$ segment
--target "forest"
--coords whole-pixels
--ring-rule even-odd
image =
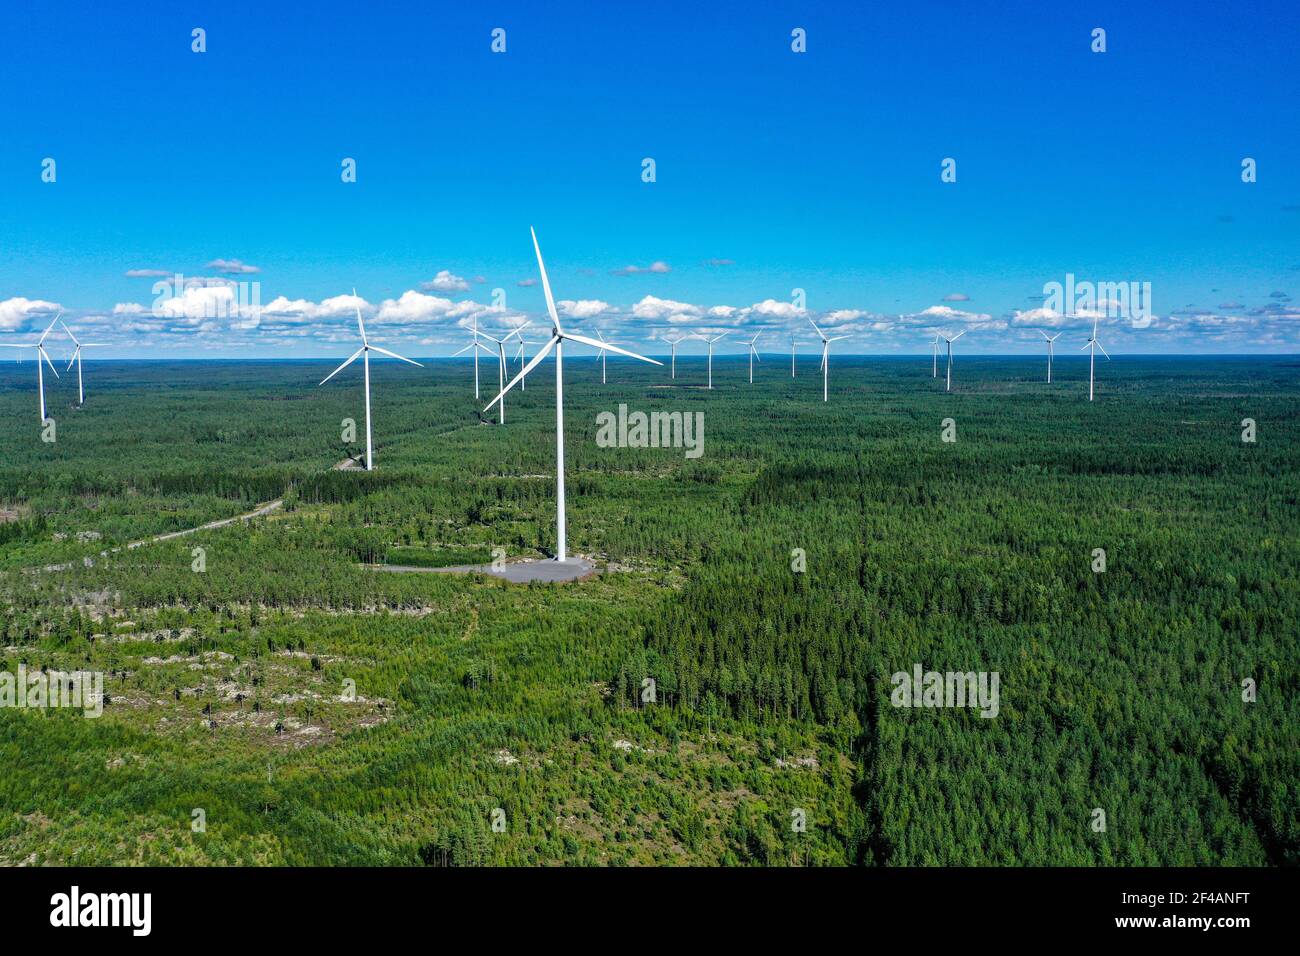
[[[548,557],[555,547],[554,376],[543,366],[498,425],[475,404],[469,362],[433,359],[422,372],[374,365],[375,472],[333,467],[361,449],[345,441],[346,420],[363,421],[359,382],[316,390],[329,362],[87,362],[87,405],[61,382],[48,393],[58,438],[42,441],[30,365],[0,364],[0,669],[103,671],[104,716],[0,706],[0,864],[322,865],[1275,865],[1300,864],[1300,361],[1287,357],[1114,357],[1089,404],[1086,357],[1059,357],[1052,386],[1038,358],[960,357],[950,395],[924,358],[832,357],[829,403],[823,403],[816,355],[803,356],[792,380],[787,355],[761,364],[751,387],[742,357],[714,357],[714,390],[704,390],[704,358],[679,356],[677,373],[611,358],[606,386],[593,359],[565,356],[569,549],[595,560],[601,573],[572,583],[513,585],[485,574],[429,573],[449,565]],[[596,417],[619,407],[705,415],[705,445],[697,460],[676,449],[599,447]],[[992,720],[971,709],[893,707],[890,676],[923,669],[999,674],[1000,708]],[[154,543],[150,539],[274,504],[268,515]]]

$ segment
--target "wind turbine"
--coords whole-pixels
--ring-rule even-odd
[[[724,332],[719,335],[711,339],[708,338],[702,334],[697,334],[697,336],[707,342],[708,346],[708,389],[712,390],[712,381],[711,372],[712,368],[713,346],[724,337],[729,332]]]
[[[373,351],[421,367],[419,363],[377,346],[370,344],[367,338],[358,303],[356,305],[356,314],[362,345],[356,352],[317,385],[323,385],[358,358],[363,356],[366,424],[366,471],[372,471],[374,464],[371,421],[370,364],[369,353]],[[356,299],[356,289],[352,295]]]
[[[936,330],[933,342],[932,378],[937,378],[937,348],[941,337]]]
[[[603,347],[601,342],[574,333],[564,332],[561,327],[535,231],[530,227],[548,310],[554,329],[547,342],[486,408],[485,412],[498,402],[554,349],[556,370],[556,434],[557,562],[567,561],[564,470],[563,375],[562,366],[563,342],[567,340],[597,348]],[[657,365],[663,363],[605,343],[604,349]]]
[[[753,384],[753,364],[755,359],[761,361],[755,348],[755,343],[762,333],[760,332],[753,337],[748,344],[749,356],[749,383]]]
[[[458,356],[473,348],[475,384],[475,397],[476,401],[480,399],[479,382],[479,369],[478,358],[480,349],[490,354],[494,353],[479,341],[479,332],[477,328],[477,318],[476,314],[473,318],[472,338],[470,344],[454,353],[452,357]]]
[[[63,327],[66,333],[76,346],[66,370],[70,370],[74,361],[77,365],[78,373],[79,406],[84,405],[84,393],[81,352],[84,347],[101,347],[105,343],[82,343],[78,341],[67,325],[60,320],[59,324]]]
[[[791,373],[792,379],[795,378],[795,353],[796,337],[792,332],[790,337],[791,347]]]
[[[952,343],[965,334],[966,330],[963,330],[950,338],[947,335],[941,336],[947,344],[947,370],[946,391],[951,391],[952,353]]]
[[[823,387],[823,398],[824,402],[828,401],[828,367],[829,343],[846,338],[848,336],[838,336],[829,338],[819,329],[813,321],[809,318],[810,323],[821,339],[823,344],[821,366],[824,380]]]
[[[19,349],[35,348],[37,352],[36,361],[38,372],[39,413],[41,423],[46,422],[46,406],[45,402],[42,359],[48,364],[55,376],[59,377],[43,344],[56,322],[60,320],[62,313],[58,313],[36,343],[0,343],[7,347]]]
[[[514,332],[518,340],[518,349],[515,358],[519,363],[522,369],[525,362],[525,342],[521,331],[530,324],[527,320],[524,323],[516,328]],[[526,389],[526,380],[521,380],[521,391]]]
[[[670,344],[671,352],[671,378],[675,380],[675,366],[676,348],[678,344],[685,340],[689,336],[681,336],[675,339],[664,339]]]
[[[1048,350],[1047,383],[1050,384],[1052,380],[1053,346],[1054,341],[1063,333],[1058,332],[1055,336],[1049,336],[1040,329],[1040,333],[1048,343]]]
[[[505,350],[505,344],[512,336],[516,334],[516,330],[512,330],[499,339],[484,332],[477,333],[498,345],[499,388],[504,388],[505,382],[505,376],[508,370],[508,365]],[[502,400],[498,424],[504,424],[505,417],[504,402]]]
[[[1097,338],[1097,324],[1098,320],[1094,318],[1094,327],[1092,335],[1088,341],[1081,349],[1090,349],[1090,355],[1089,402],[1093,401],[1094,390],[1095,351],[1100,349],[1109,362],[1110,358],[1101,345]]]
[[[602,345],[596,357],[601,360],[602,370],[602,384],[606,384],[606,350]],[[601,343],[605,343],[602,333],[597,328],[596,333]]]

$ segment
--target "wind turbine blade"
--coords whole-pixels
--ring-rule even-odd
[[[611,352],[619,354],[653,364],[662,365],[660,361],[649,358],[611,344],[601,342],[579,335],[567,333],[563,333],[563,338],[600,349],[602,348]]]
[[[1110,357],[1106,352],[1104,348],[1099,341],[1096,343],[1098,348],[1104,354],[1109,361]]]
[[[553,334],[546,344],[501,391],[482,411],[488,412],[494,405],[501,401],[504,396],[545,358],[555,346],[560,339],[559,334]]]
[[[420,363],[377,346],[368,346],[371,350],[419,367],[423,367]]]
[[[70,370],[72,366],[76,361],[77,353],[81,350],[79,345],[70,358],[67,367],[65,368],[65,372]]]
[[[812,326],[819,336],[825,341],[826,337],[822,332],[816,325],[810,317],[808,320]]]
[[[358,324],[363,344],[367,344],[366,334],[358,302],[355,307]],[[353,293],[354,298],[357,298],[355,287]]]
[[[43,345],[43,343],[56,323],[60,321],[62,313],[60,311],[52,321],[40,337],[37,344],[38,346]]]
[[[1091,339],[1082,346],[1081,346],[1080,350],[1085,350],[1090,348],[1095,341]]]
[[[74,343],[74,345],[80,346],[81,345],[71,331],[61,319],[59,319],[59,323],[63,328],[65,332]]]
[[[453,353],[451,357],[455,357],[460,355],[468,351],[474,347],[476,343],[472,341],[470,344],[461,349],[454,353]]]
[[[1040,334],[1045,339],[1050,342],[1051,339],[1044,330],[1039,329]]]
[[[318,384],[318,386],[323,385],[358,358],[365,350],[365,346],[359,349],[349,358]]]
[[[949,341],[954,342],[966,333],[967,329],[963,329]]]
[[[833,342],[845,339],[849,337],[848,335],[841,335],[843,336],[838,336],[827,339],[827,343]]]
[[[530,230],[534,245],[548,310],[556,331],[562,331],[555,305],[549,281],[535,231],[530,225]]]
[[[38,363],[43,357],[51,371],[57,379],[59,376],[47,352],[42,346],[38,346]]]

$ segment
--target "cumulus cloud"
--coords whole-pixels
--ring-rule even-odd
[[[24,297],[14,297],[0,302],[0,330],[13,331],[25,326],[32,317],[48,315],[51,319],[62,308],[59,304],[43,300],[31,300]]]
[[[916,314],[922,317],[936,318],[948,321],[983,322],[987,322],[991,319],[990,315],[965,311],[942,305],[935,305]]]
[[[126,278],[160,278],[172,275],[169,271],[161,269],[139,268],[127,270],[124,274]]]
[[[160,296],[153,305],[153,314],[197,325],[202,324],[202,320],[228,320],[233,329],[249,329],[258,327],[260,317],[254,303],[240,297],[235,286],[229,283],[212,285],[187,284],[180,295]]]
[[[450,316],[457,308],[456,303],[447,298],[429,295],[409,289],[398,298],[384,300],[379,307],[376,317],[377,321],[399,324],[426,322]]]
[[[433,279],[423,283],[421,287],[427,291],[445,292],[443,293],[466,291],[470,288],[470,284],[463,278],[452,273],[448,270],[444,269],[438,272]]]
[[[665,321],[671,323],[682,323],[697,320],[703,315],[703,309],[696,305],[647,295],[632,307],[632,313],[636,318]]]
[[[867,317],[871,314],[861,310],[849,309],[833,310],[825,315],[826,322],[833,324],[839,324],[847,322],[852,322]]]
[[[774,300],[769,298],[751,306],[749,311],[754,314],[765,316],[783,318],[792,318],[803,314],[803,310],[796,308],[792,302]]]
[[[1054,328],[1066,325],[1068,320],[1061,312],[1045,307],[1028,310],[1017,310],[1012,317],[1012,326],[1046,326]]]
[[[562,300],[557,303],[559,308],[564,314],[577,319],[586,319],[617,310],[610,303],[599,300]]]

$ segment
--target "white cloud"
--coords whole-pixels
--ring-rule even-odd
[[[227,283],[215,285],[187,286],[180,295],[164,299],[160,296],[153,305],[152,312],[156,315],[202,325],[201,320],[228,320],[232,329],[252,329],[259,325],[260,319],[258,311],[250,301],[240,301],[235,285]]]
[[[749,311],[758,315],[788,319],[797,317],[806,314],[804,310],[800,310],[791,302],[774,300],[769,298],[751,306]]]
[[[648,266],[642,267],[633,265],[629,265],[619,269],[611,270],[611,275],[622,276],[626,276],[649,273],[656,274],[666,274],[670,272],[672,268],[668,263],[661,261],[655,261]]]
[[[617,310],[609,303],[601,300],[561,300],[557,304],[560,310],[566,315],[578,319],[586,319]]]
[[[937,318],[950,321],[961,321],[979,323],[984,323],[990,320],[991,316],[987,314],[974,313],[952,308],[944,305],[936,305],[928,308],[917,314],[922,317]]]
[[[238,259],[229,259],[219,258],[207,263],[206,268],[213,269],[226,274],[246,274],[257,273],[261,271],[258,267],[244,263]]]
[[[455,302],[447,298],[429,295],[409,289],[396,300],[390,299],[384,300],[377,309],[376,318],[378,322],[396,324],[411,324],[476,315],[481,317],[496,310],[470,300]]]
[[[22,297],[14,297],[0,302],[0,330],[13,331],[27,324],[29,318],[46,313],[51,317],[62,309],[57,303],[41,300],[32,300]]]
[[[657,320],[666,319],[670,321],[687,321],[691,319],[700,317],[703,313],[701,307],[692,304],[659,298],[648,294],[631,308],[633,315],[639,318]]]
[[[444,269],[438,272],[432,280],[422,283],[422,288],[429,291],[444,292],[444,293],[466,291],[470,288],[470,284],[463,278],[452,273],[448,270]]]

